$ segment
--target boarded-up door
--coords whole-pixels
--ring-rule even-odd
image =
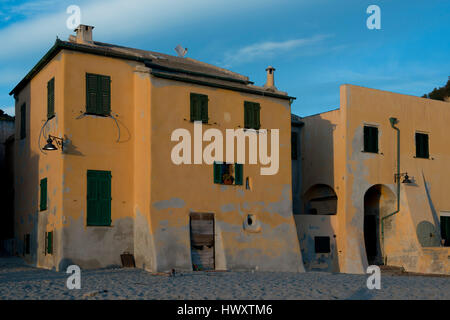
[[[191,213],[190,218],[190,227],[191,249],[191,256],[194,271],[207,270],[214,270],[215,266],[214,255],[215,255],[214,246],[214,215],[210,213]]]

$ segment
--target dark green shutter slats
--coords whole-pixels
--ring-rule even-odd
[[[222,183],[222,178],[221,169],[222,165],[219,163],[214,162],[213,166],[214,170],[214,183],[218,184]]]
[[[20,108],[20,139],[24,139],[26,136],[26,105],[27,104],[23,103]]]
[[[378,153],[378,128],[376,127],[368,126],[364,126],[364,150],[365,152]]]
[[[88,113],[92,113],[92,114],[96,113],[97,106],[98,84],[97,80],[97,76],[92,74],[86,74],[86,112]]]
[[[86,112],[92,114],[105,115],[109,115],[111,108],[111,80],[109,76],[105,76],[93,74],[86,74]]]
[[[47,232],[46,237],[46,253],[49,254],[53,254],[53,231],[49,232]]]
[[[416,146],[416,157],[421,158],[429,158],[429,139],[428,134],[421,133],[417,133],[415,134]]]
[[[243,185],[243,165],[238,163],[236,163],[235,166],[235,184],[238,185]]]
[[[55,92],[55,79],[53,78],[48,82],[47,87],[47,118],[49,119],[54,116],[55,112],[54,111],[55,95],[54,90]]]
[[[43,211],[47,209],[47,178],[45,178],[40,180],[40,211]]]
[[[252,102],[246,101],[244,103],[244,127],[250,129],[256,129],[256,130],[260,129],[260,105],[261,104]]]
[[[190,121],[192,122],[197,121],[201,121],[204,123],[208,123],[208,96],[202,94],[190,93]]]
[[[101,103],[101,114],[108,115],[110,114],[110,103],[111,103],[110,99],[111,95],[110,84],[110,77],[108,76],[99,76],[101,95],[102,100]]]
[[[109,226],[111,223],[111,175],[109,171],[100,171],[88,170],[87,177],[87,224],[94,226]]]

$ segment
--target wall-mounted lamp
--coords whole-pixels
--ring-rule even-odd
[[[47,140],[47,144],[43,147],[43,150],[48,151],[53,151],[58,149],[58,146],[62,151],[63,149],[63,144],[64,140],[61,138],[50,135],[49,135]],[[56,143],[57,146],[54,145],[53,142],[57,142]]]
[[[407,173],[401,173],[399,174],[395,174],[394,182],[397,182],[397,179],[401,179],[399,178],[404,177],[403,181],[401,182],[407,184],[412,183],[412,182],[409,177]]]

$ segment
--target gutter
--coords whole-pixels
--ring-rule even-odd
[[[390,117],[392,118],[389,118],[390,123],[393,129],[397,131],[397,171],[395,175],[396,179],[397,189],[397,207],[396,211],[393,212],[383,217],[382,216],[381,222],[382,244],[383,252],[384,250],[384,220],[396,214],[400,211],[400,129],[394,125],[398,123],[398,118]],[[384,251],[383,254],[384,259],[386,259],[385,255],[384,257]]]

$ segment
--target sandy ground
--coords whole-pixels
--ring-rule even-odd
[[[206,299],[276,299],[405,299],[450,299],[450,277],[381,275],[381,290],[369,290],[366,286],[367,276],[363,275],[337,274],[316,272],[304,273],[258,272],[200,272],[178,273],[173,276],[152,274],[140,269],[117,269],[81,270],[81,290],[70,290],[66,288],[67,273],[41,269],[25,265],[21,259],[16,258],[0,258],[0,300],[13,299]]]

